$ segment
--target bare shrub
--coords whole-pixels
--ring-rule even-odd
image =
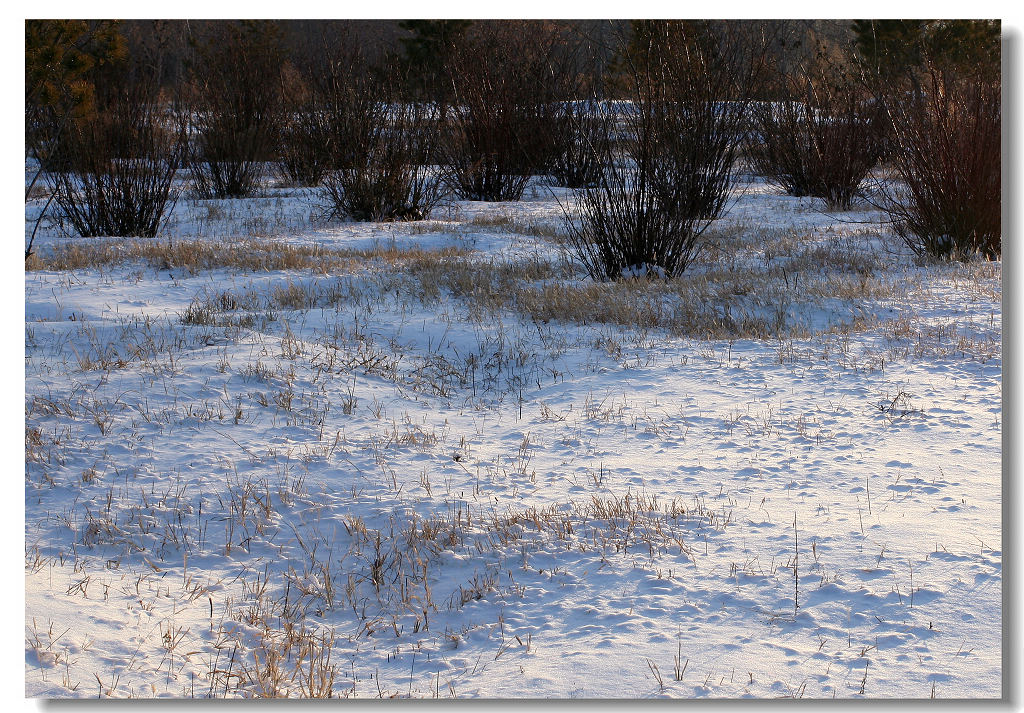
[[[324,219],[349,218],[362,221],[424,220],[442,196],[440,177],[430,164],[437,141],[436,111],[431,105],[396,101],[395,83],[389,79],[379,80],[354,67],[362,66],[357,58],[350,57],[335,64],[322,110],[327,137],[324,144],[330,148],[333,168],[325,174],[322,187],[318,194]]]
[[[542,170],[550,157],[550,125],[555,115],[559,72],[553,69],[561,65],[560,51],[563,45],[563,35],[553,23],[521,21],[476,22],[464,39],[449,52],[445,74],[453,90],[453,105],[445,108],[444,118],[448,127],[440,156],[446,183],[461,199],[493,201],[519,200],[530,178]]]
[[[330,166],[330,162],[326,153],[322,151],[320,140],[325,132],[321,118],[312,105],[304,105],[289,116],[282,129],[280,151],[276,164],[279,175],[289,184],[301,186],[314,186],[320,183]]]
[[[198,50],[198,60],[193,77],[196,107],[193,117],[196,142],[190,164],[196,194],[203,199],[252,196],[260,186],[264,162],[273,159],[282,121],[281,102],[281,75],[283,53],[275,24],[264,21],[213,22],[213,33]]]
[[[597,185],[604,168],[604,162],[608,155],[614,126],[614,113],[601,108],[593,101],[567,101],[560,104],[553,120],[551,130],[553,147],[547,171],[556,185],[572,188],[593,187]]]
[[[360,132],[352,137],[352,161],[350,165],[327,172],[319,195],[327,204],[323,215],[327,219],[347,217],[359,221],[424,220],[441,197],[439,177],[432,167],[418,162],[423,155],[431,153],[434,128],[429,117],[429,109],[421,104],[388,105],[374,103],[362,106],[366,113],[354,127]]]
[[[565,214],[568,246],[595,279],[617,278],[626,275],[653,274],[668,276],[681,274],[703,248],[700,236],[713,219],[721,215],[734,180],[734,159],[743,135],[750,85],[763,58],[763,45],[753,46],[747,36],[713,29],[709,24],[684,22],[645,22],[635,27],[635,40],[624,58],[632,101],[601,105],[603,111],[616,113],[624,156],[606,154],[603,171],[595,189],[576,191],[580,215]]]
[[[32,231],[25,249],[26,261],[34,254],[33,244],[38,230],[54,202],[54,195],[43,178],[44,171],[69,172],[79,168],[69,164],[76,152],[61,149],[60,145],[71,122],[85,118],[95,111],[95,85],[99,67],[120,69],[127,55],[117,21],[45,20],[25,20],[25,154],[35,162],[35,169],[25,189],[25,205],[37,198],[45,198],[46,202],[35,217]]]
[[[943,257],[965,258],[979,253],[992,260],[1001,256],[1001,108],[999,75],[972,76],[929,63],[918,86],[907,93],[890,95],[885,100],[895,137],[891,159],[898,179],[884,187],[882,206],[892,219],[895,231],[916,254]]]
[[[613,117],[610,112],[600,111],[592,97],[602,94],[601,79],[603,72],[598,57],[600,49],[583,37],[575,37],[566,33],[562,50],[557,55],[558,65],[551,68],[553,73],[551,93],[556,102],[546,129],[548,146],[546,150],[547,160],[544,169],[553,184],[572,188],[593,187],[598,182],[613,134]]]
[[[102,111],[71,121],[58,150],[71,154],[60,163],[76,166],[78,170],[50,173],[47,177],[57,209],[56,218],[61,227],[84,237],[105,236],[155,237],[169,206],[178,195],[173,185],[174,174],[183,160],[186,138],[186,122],[182,112],[159,103],[154,86],[141,82],[131,82],[115,93]]]
[[[878,104],[870,102],[854,80],[839,68],[804,66],[788,81],[783,101],[759,103],[752,106],[751,116],[753,130],[746,152],[755,171],[793,196],[811,196],[823,199],[829,208],[848,211],[866,176],[877,164],[884,145],[884,118]]]
[[[307,87],[305,79],[292,65],[286,65],[284,72],[284,84],[286,88],[285,111],[282,116],[277,157],[275,163],[278,173],[283,180],[292,185],[307,186],[316,186],[331,166],[330,155],[325,149],[324,141],[328,133],[325,114],[321,109],[318,93]]]

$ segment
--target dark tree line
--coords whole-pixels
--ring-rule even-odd
[[[879,183],[872,199],[891,214],[897,232],[919,253],[999,256],[1000,27],[990,21],[486,21],[450,20],[371,21],[28,21],[26,25],[26,151],[39,167],[25,198],[45,185],[53,217],[72,233],[154,235],[182,189],[198,199],[250,196],[264,189],[269,179],[312,187],[326,219],[407,220],[424,218],[443,196],[474,200],[518,200],[534,176],[574,189],[580,209],[566,223],[576,253],[596,278],[641,270],[677,275],[701,252],[703,228],[721,214],[741,163],[792,194],[820,197],[833,210],[848,210],[871,179],[887,168],[898,179]]]

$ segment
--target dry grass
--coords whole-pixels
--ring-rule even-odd
[[[431,220],[412,223],[402,227],[411,234],[454,233],[462,236],[481,231],[520,235],[540,238],[559,245],[564,244],[566,235],[562,232],[560,222],[535,218],[521,218],[507,211],[492,213],[479,213],[467,221],[456,215],[454,220],[445,221]]]
[[[315,245],[303,245],[284,242],[240,239],[219,241],[193,240],[169,243],[153,240],[107,241],[103,240],[66,242],[47,254],[32,256],[26,263],[26,270],[68,271],[100,268],[142,262],[155,269],[175,269],[192,276],[208,270],[228,269],[246,272],[263,272],[283,270],[307,270],[320,274],[355,271],[367,261],[378,261],[395,267],[408,262],[441,259],[466,255],[468,251],[455,247],[426,250],[418,247],[400,248],[392,244],[363,249],[336,249]]]
[[[487,509],[476,512],[462,503],[428,516],[391,514],[376,528],[353,514],[343,517],[344,534],[328,537],[313,529],[296,535],[303,555],[283,570],[258,570],[243,582],[243,604],[230,615],[247,625],[245,630],[221,628],[217,659],[210,664],[210,693],[215,697],[238,695],[262,697],[329,697],[353,695],[356,681],[342,680],[344,672],[330,660],[336,633],[314,622],[333,610],[350,612],[359,625],[348,641],[374,640],[381,635],[428,634],[439,620],[479,599],[521,597],[524,590],[514,581],[515,561],[522,570],[530,571],[529,551],[550,545],[559,550],[594,554],[602,559],[670,554],[689,562],[695,554],[684,538],[705,528],[718,529],[729,525],[730,514],[707,509],[702,501],[662,503],[655,497],[630,492],[620,496],[598,497],[547,506],[511,509],[501,514]],[[499,565],[452,581],[449,591],[434,592],[453,553],[456,560],[470,555]],[[448,628],[435,634],[457,649],[462,632]],[[510,637],[529,652],[529,635]],[[376,693],[382,697],[395,695],[381,687]],[[232,519],[239,518],[240,509],[232,507]],[[256,511],[264,500],[255,497]],[[510,647],[499,647],[496,658]]]
[[[474,228],[481,228],[547,239],[557,243],[564,243],[565,235],[560,229],[560,224],[533,219],[524,220],[516,217],[510,213],[489,213],[475,215],[468,224]]]
[[[983,363],[1002,356],[1002,338],[1001,327],[980,325],[973,322],[953,319],[936,322],[927,322],[903,317],[883,321],[878,327],[888,343],[888,361],[900,359],[941,359],[951,357],[958,357]]]
[[[229,614],[210,653],[203,694],[220,696],[348,696],[357,684],[336,661],[338,649],[393,635],[405,647],[410,631],[458,647],[466,632],[445,627],[475,601],[520,598],[531,552],[572,552],[603,561],[622,556],[660,568],[694,560],[693,538],[731,523],[731,509],[708,507],[703,500],[663,502],[645,493],[610,494],[613,477],[601,466],[575,480],[593,494],[542,507],[495,508],[487,497],[487,483],[537,483],[529,432],[492,466],[484,463],[470,501],[440,500],[453,484],[424,457],[422,473],[396,473],[391,458],[455,452],[444,464],[468,469],[473,447],[428,420],[395,412],[387,393],[497,402],[518,392],[521,407],[533,381],[574,378],[560,358],[570,349],[591,349],[584,371],[605,352],[617,360],[626,358],[623,346],[635,334],[644,359],[656,359],[665,338],[766,340],[762,353],[783,363],[834,363],[871,370],[901,359],[999,359],[1002,325],[994,303],[992,319],[923,321],[916,306],[949,294],[996,303],[1001,297],[1001,264],[986,262],[891,269],[891,257],[870,247],[871,232],[767,230],[740,223],[718,227],[712,249],[682,277],[670,280],[584,281],[572,263],[554,258],[491,258],[463,248],[432,250],[386,246],[363,250],[341,250],[276,241],[79,241],[33,259],[27,269],[67,271],[139,263],[188,275],[216,269],[309,271],[241,286],[203,285],[188,308],[167,318],[125,317],[96,322],[60,318],[26,324],[27,369],[60,371],[71,383],[64,391],[30,394],[25,403],[26,486],[42,499],[51,488],[81,494],[68,510],[48,514],[44,527],[73,532],[71,547],[135,565],[142,553],[165,571],[180,566],[184,557],[227,556],[244,563],[274,551],[258,574],[243,565],[244,597]],[[225,429],[252,469],[225,462],[212,493],[170,478],[157,489],[138,480],[132,456],[97,454],[96,443],[133,442],[137,431],[206,425]],[[366,486],[430,497],[411,510],[363,509],[364,521],[343,505],[328,518],[339,531],[320,532],[321,511],[336,506],[305,491],[303,468],[349,455],[356,447],[373,460]],[[370,320],[424,306],[477,336],[461,354],[434,343],[415,347],[374,333]],[[788,421],[769,407],[730,418],[723,427],[759,439],[784,433],[819,441],[830,433],[813,415]],[[588,400],[574,417],[656,433],[667,426],[657,418],[631,416],[620,405]],[[437,226],[446,232],[493,229],[550,238],[542,227],[502,214]],[[294,450],[258,440],[247,428],[263,419],[277,426],[302,426],[312,437]],[[828,311],[837,299],[850,309],[801,343],[809,328],[791,317],[802,309]],[[135,367],[151,394],[112,393],[108,371]],[[198,365],[211,388],[192,398],[166,386]],[[368,432],[343,434],[345,417],[365,408],[377,417]],[[183,631],[161,621],[168,661],[184,652]],[[731,343],[701,346],[701,356],[735,363]],[[28,642],[40,657],[58,649],[42,631]],[[899,419],[910,407],[889,394],[885,414]],[[328,615],[346,623],[342,640],[321,622]],[[77,584],[83,596],[101,585],[86,572]],[[575,331],[544,322],[624,327]],[[561,421],[568,417],[541,404],[542,420]],[[687,670],[680,650],[673,667],[677,682]],[[322,322],[306,311],[338,309]],[[429,692],[439,696],[450,682],[440,678]],[[370,686],[370,695],[393,696],[397,691]],[[360,373],[386,391],[366,391]],[[196,585],[186,595],[207,601]]]
[[[409,277],[416,281],[415,293],[427,304],[448,296],[467,299],[477,308],[492,311],[507,309],[510,305],[510,297],[530,283],[546,280],[571,277],[571,267],[564,263],[538,258],[511,261],[474,259],[460,256],[443,264],[435,261],[419,261],[409,265]]]
[[[792,313],[816,309],[823,301],[836,299],[860,303],[882,300],[900,301],[923,288],[918,278],[883,271],[883,257],[859,246],[860,235],[814,239],[794,231],[753,231],[744,226],[731,226],[717,235],[713,259],[672,280],[622,280],[600,283],[580,280],[571,262],[536,257],[516,260],[483,259],[467,249],[453,247],[431,250],[385,246],[355,251],[257,241],[214,243],[195,241],[170,246],[150,241],[71,243],[49,256],[33,258],[32,269],[71,269],[143,261],[154,267],[173,267],[189,273],[221,268],[249,271],[298,270],[337,275],[328,282],[288,283],[265,290],[254,288],[198,296],[180,318],[184,324],[246,329],[267,327],[280,312],[332,307],[346,302],[383,300],[389,294],[429,306],[451,297],[469,308],[469,318],[477,321],[507,312],[523,314],[534,321],[616,325],[640,329],[664,329],[674,336],[708,339],[806,337],[807,327],[791,319]],[[955,271],[954,285],[986,297],[1000,292],[999,279],[992,266],[970,264]],[[478,222],[504,226],[515,224],[507,214]],[[368,263],[388,266],[387,270],[365,271]]]
[[[672,335],[707,339],[750,338],[761,339],[804,335],[806,328],[789,320],[788,311],[814,309],[819,300],[834,298],[862,301],[898,297],[908,289],[907,285],[862,273],[823,273],[791,264],[790,269],[780,266],[767,270],[754,268],[694,273],[667,281],[627,280],[604,283],[577,282],[522,286],[510,296],[516,308],[539,321],[555,320],[587,324],[600,323],[647,329],[667,329]]]

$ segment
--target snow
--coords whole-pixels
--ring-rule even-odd
[[[402,263],[372,257],[335,272],[165,268],[140,262],[25,273],[25,695],[35,697],[237,697],[310,694],[309,670],[333,671],[333,696],[609,698],[999,698],[1002,684],[1002,264],[922,264],[900,247],[876,213],[864,207],[836,216],[749,179],[713,230],[720,244],[687,274],[771,273],[762,285],[701,306],[755,319],[779,314],[788,331],[777,337],[710,339],[675,328],[545,319],[442,286],[435,300],[423,275]],[[525,228],[558,225],[566,195],[536,184],[515,204],[460,203],[438,209],[429,224],[317,224],[308,192],[278,188],[250,201],[179,201],[163,236],[237,245],[246,237],[328,249],[454,249],[479,266],[562,262],[558,244]],[[236,324],[182,324],[181,315],[192,305],[228,292],[252,303],[217,315]],[[640,278],[619,285],[665,305],[686,304],[686,293]],[[313,306],[267,305],[273,293],[298,288]],[[535,285],[582,286],[588,278],[555,270]],[[48,226],[36,238],[41,253],[69,242]]]

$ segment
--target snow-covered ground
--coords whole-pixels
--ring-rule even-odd
[[[740,186],[730,212],[709,231],[715,245],[677,281],[594,285],[562,254],[557,234],[567,196],[537,185],[515,204],[455,203],[426,223],[317,225],[308,194],[285,188],[245,201],[179,201],[165,235],[154,240],[69,241],[45,227],[36,242],[45,263],[25,275],[25,693],[43,697],[340,696],[632,698],[659,697],[998,698],[1001,691],[1001,571],[1002,292],[1000,263],[923,264],[901,247],[871,209],[825,216],[811,200],[784,197],[753,180]]]

